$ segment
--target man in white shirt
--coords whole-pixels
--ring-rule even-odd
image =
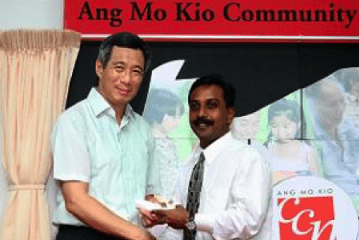
[[[61,191],[58,195],[58,201],[53,223],[59,226],[59,231],[55,240],[71,240],[75,239],[92,240],[117,240],[121,239],[148,240],[155,239],[150,233],[137,224],[137,211],[134,204],[134,200],[144,198],[146,194],[153,193],[156,182],[151,177],[151,170],[154,166],[152,159],[153,141],[151,128],[140,115],[134,112],[129,104],[136,94],[142,82],[144,74],[149,62],[149,51],[145,42],[136,35],[129,33],[119,33],[106,38],[101,45],[96,65],[96,72],[99,78],[99,84],[97,88],[93,88],[86,99],[71,107],[60,116],[52,134],[52,148],[54,163],[54,178],[58,181]]]
[[[266,163],[259,152],[254,148],[233,138],[229,127],[235,115],[235,89],[223,81],[219,75],[209,75],[200,78],[194,82],[190,90],[188,98],[190,112],[189,117],[191,128],[201,141],[192,153],[188,161],[181,170],[175,200],[177,204],[176,209],[171,210],[154,211],[150,214],[143,211],[144,224],[149,226],[166,223],[170,226],[167,239],[205,240],[216,239],[245,239],[254,238],[267,240],[271,239],[270,235],[270,229],[265,233],[259,233],[265,219],[271,194],[271,178]],[[200,199],[196,199],[197,190],[193,190],[193,185],[198,184],[201,173],[194,176],[193,172],[197,172],[197,168],[203,168],[203,177],[201,183]],[[200,155],[204,155],[205,159],[202,167],[196,167],[203,159]],[[198,205],[198,209],[193,210],[193,205]]]

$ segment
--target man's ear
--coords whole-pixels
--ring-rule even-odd
[[[100,78],[103,70],[104,69],[102,63],[98,60],[96,60],[96,73],[99,78]]]
[[[236,112],[235,107],[228,107],[227,110],[228,121],[228,125],[230,125],[232,122],[235,116]]]

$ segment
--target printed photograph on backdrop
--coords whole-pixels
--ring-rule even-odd
[[[282,180],[296,176],[319,176],[319,169],[317,163],[317,159],[313,147],[302,137],[302,127],[304,123],[302,120],[302,108],[299,103],[300,95],[300,90],[294,99],[290,100],[285,98],[278,101],[272,104],[268,107],[268,127],[269,131],[267,139],[264,144],[267,148],[268,152],[267,159],[269,162],[273,177],[273,183],[275,184]]]
[[[358,74],[359,68],[347,68],[341,69],[313,84],[306,88],[304,92],[304,104],[306,107],[305,117],[307,124],[304,130],[305,138],[312,141],[316,151],[320,170],[323,177],[333,182],[345,191],[352,200],[357,210],[359,209],[359,144],[358,113],[359,109],[358,94],[359,76]]]

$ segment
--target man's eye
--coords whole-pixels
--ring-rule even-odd
[[[207,104],[208,108],[212,109],[217,107],[217,103],[214,101],[212,101]]]
[[[140,70],[134,70],[133,73],[135,76],[142,76],[143,72]]]
[[[199,109],[197,108],[199,107],[198,104],[194,103],[190,103],[190,109],[193,110]]]
[[[122,66],[115,66],[116,71],[122,72],[124,69]]]

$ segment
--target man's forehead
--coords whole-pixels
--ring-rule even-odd
[[[117,46],[113,46],[113,47],[110,52],[110,60],[116,59],[114,58],[117,57],[121,57],[125,55],[127,57],[139,57],[141,61],[145,61],[145,57],[141,49],[136,49],[125,47]]]
[[[320,90],[320,95],[323,100],[333,99],[334,98],[343,96],[343,94],[340,87],[333,83],[328,83],[323,85]]]
[[[212,85],[202,85],[196,88],[192,93],[190,99],[191,101],[204,100],[220,100],[218,101],[224,100],[223,95],[223,89],[219,86],[214,84]]]

